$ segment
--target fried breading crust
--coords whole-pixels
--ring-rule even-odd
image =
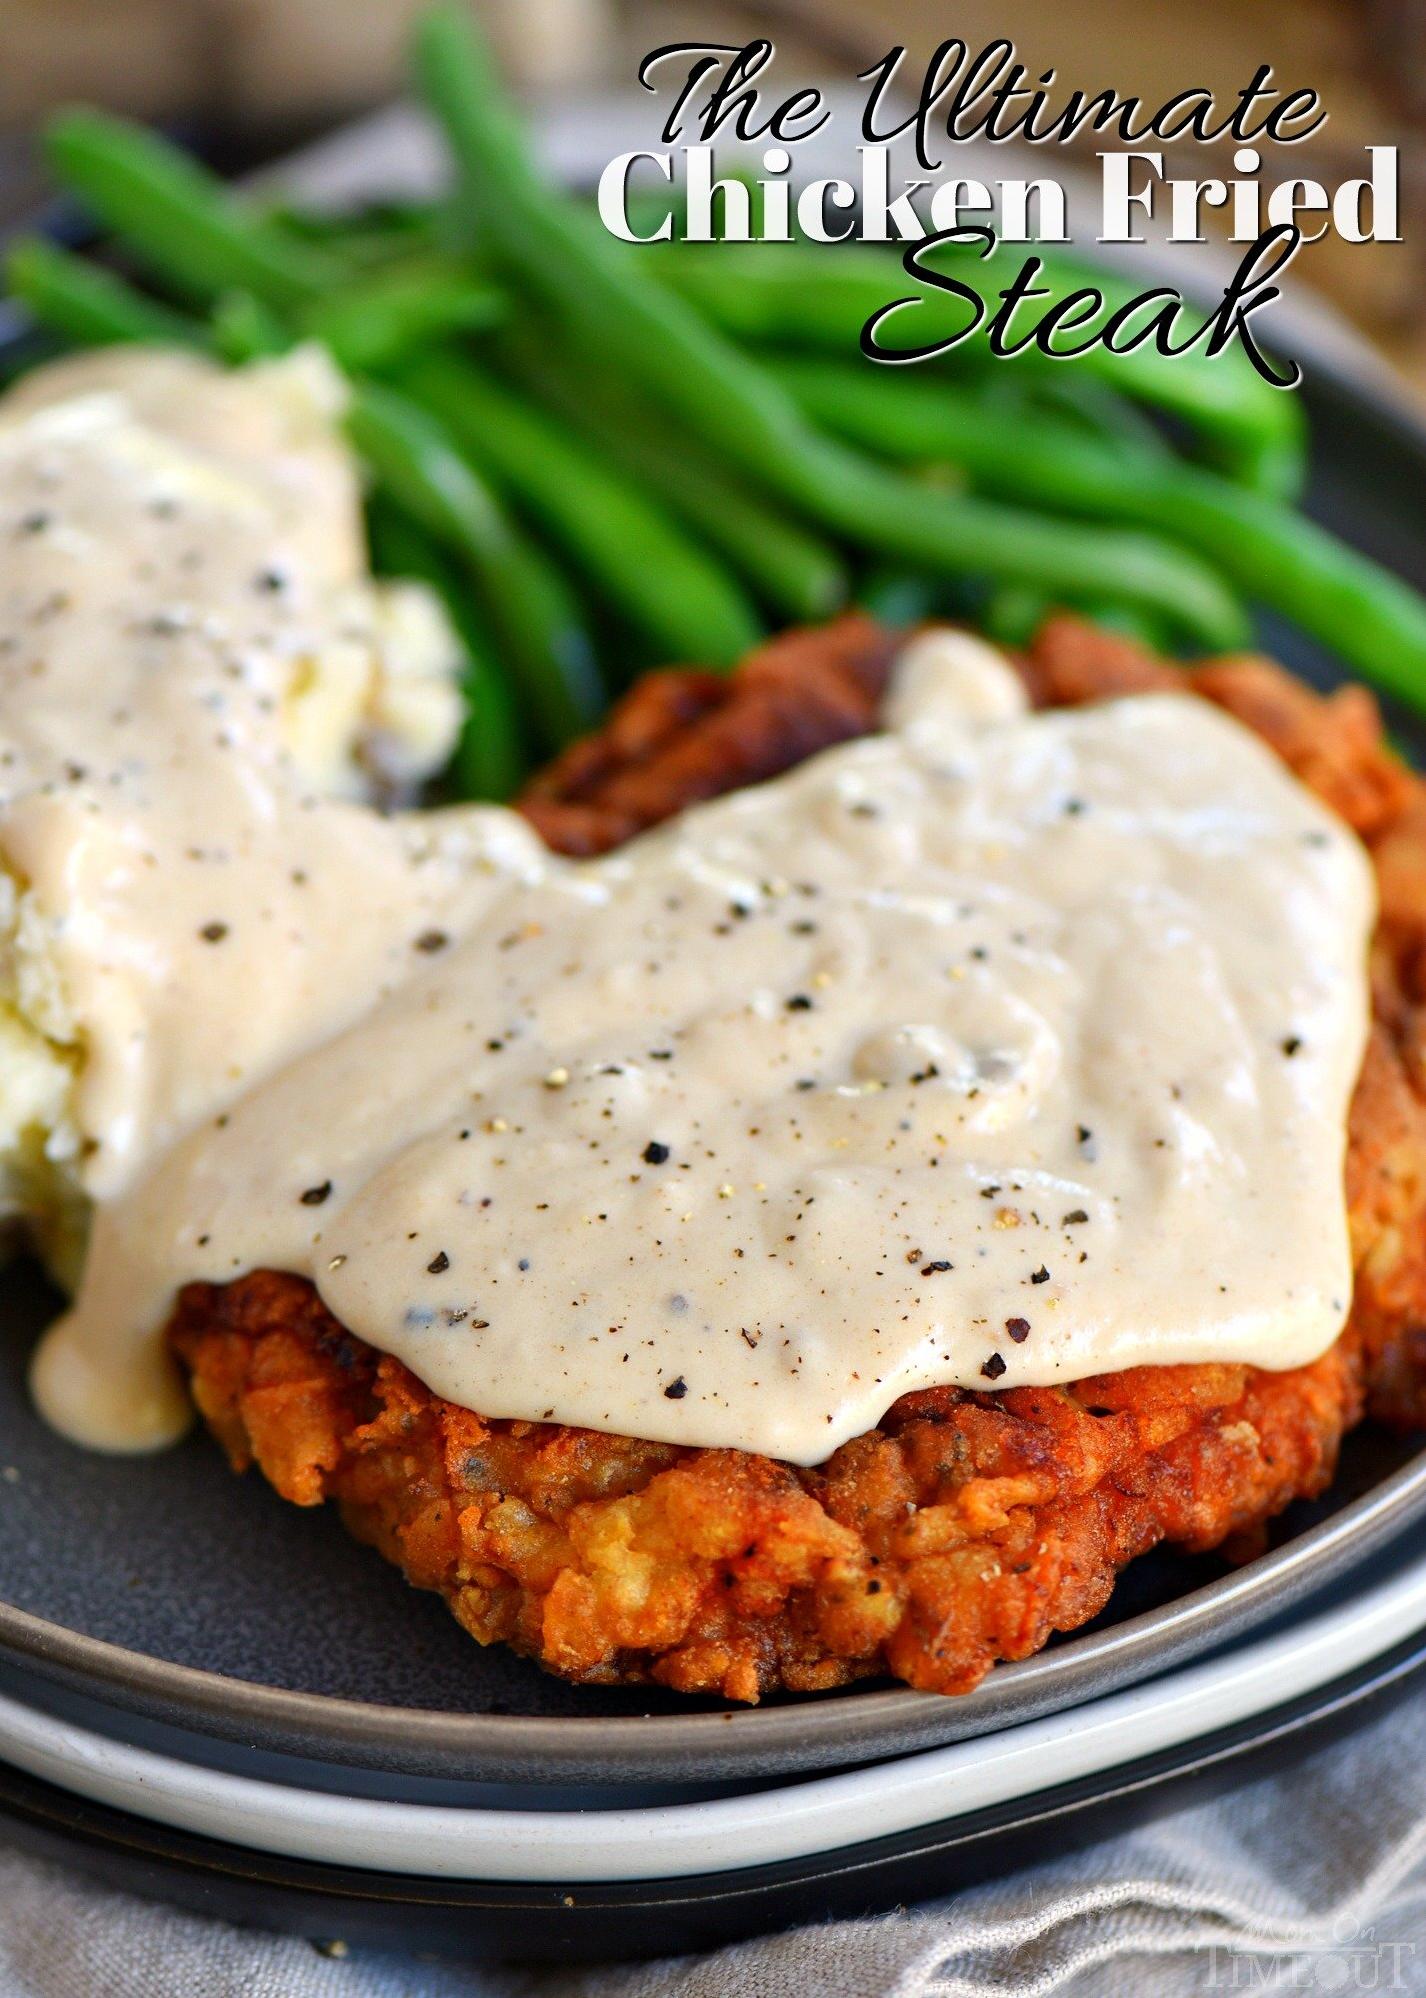
[[[771,778],[814,753],[871,730],[899,641],[863,614],[850,614],[826,626],[794,630],[759,648],[731,676],[684,668],[650,674],[615,708],[601,732],[573,745],[531,784],[519,804],[550,846],[576,857],[605,851],[695,802]]]
[[[1260,659],[1220,660],[1191,674],[1193,687],[1252,726],[1369,844],[1380,880],[1381,916],[1373,957],[1375,1024],[1351,1113],[1347,1183],[1357,1275],[1351,1321],[1316,1364],[1280,1374],[1234,1365],[1143,1367],[1062,1387],[983,1393],[941,1388],[902,1398],[879,1425],[810,1470],[735,1451],[686,1449],[553,1425],[488,1420],[433,1396],[403,1365],[346,1334],[305,1281],[270,1272],[183,1291],[170,1333],[203,1414],[238,1469],[255,1462],[282,1495],[304,1506],[335,1498],[352,1530],[445,1600],[479,1642],[505,1641],[560,1675],[584,1683],[644,1682],[750,1702],[774,1689],[817,1690],[886,1670],[922,1690],[973,1688],[995,1660],[1023,1658],[1102,1608],[1122,1565],[1158,1543],[1251,1550],[1273,1513],[1330,1482],[1341,1436],[1367,1410],[1399,1425],[1426,1422],[1426,788],[1386,750],[1372,699],[1354,688],[1322,698]],[[849,619],[770,645],[729,681],[689,671],[652,676],[624,701],[601,736],[566,755],[523,802],[542,834],[565,851],[598,852],[692,800],[774,773],[815,749],[872,727],[893,647],[866,619]],[[1052,620],[1020,666],[1037,703],[1069,703],[1182,682],[1181,671],[1069,618]]]

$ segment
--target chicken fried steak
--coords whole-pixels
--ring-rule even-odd
[[[1367,1413],[1402,1427],[1426,1421],[1426,789],[1389,752],[1370,696],[1352,687],[1323,698],[1261,659],[1229,659],[1192,671],[1188,684],[1255,730],[1364,840],[1376,865],[1381,909],[1372,962],[1374,1024],[1351,1113],[1346,1173],[1356,1286],[1347,1328],[1315,1364],[1282,1373],[1232,1365],[1146,1366],[1069,1385],[985,1393],[942,1387],[902,1397],[877,1426],[810,1470],[736,1451],[686,1448],[549,1424],[488,1420],[431,1394],[405,1366],[346,1333],[305,1280],[271,1272],[183,1290],[169,1333],[203,1415],[239,1470],[255,1462],[281,1495],[304,1506],[335,1499],[351,1529],[397,1563],[414,1585],[439,1591],[471,1636],[509,1644],[578,1683],[646,1682],[749,1702],[775,1689],[818,1690],[886,1671],[925,1691],[965,1692],[998,1660],[1021,1659],[1102,1609],[1121,1566],[1157,1544],[1252,1551],[1272,1514],[1330,1483],[1342,1434]],[[552,846],[571,854],[599,853],[693,801],[771,776],[817,750],[873,728],[895,644],[869,620],[851,618],[769,644],[729,680],[687,670],[653,675],[627,696],[602,734],[570,751],[529,791],[522,808]],[[1070,704],[1183,683],[1183,672],[1073,619],[1051,621],[1020,666],[1038,705]]]

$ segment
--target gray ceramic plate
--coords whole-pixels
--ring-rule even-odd
[[[38,1423],[23,1392],[24,1354],[54,1301],[31,1271],[0,1278],[0,1314],[7,1331],[0,1377],[0,1659],[10,1689],[80,1703],[90,1725],[174,1730],[196,1757],[298,1756],[327,1779],[368,1788],[391,1782],[737,1783],[905,1752],[1043,1714],[1158,1672],[1284,1614],[1426,1511],[1426,1454],[1367,1430],[1351,1439],[1330,1498],[1286,1515],[1271,1553],[1232,1574],[1215,1561],[1160,1554],[1132,1567],[1099,1623],[1022,1664],[997,1669],[975,1694],[950,1701],[877,1686],[735,1712],[657,1694],[568,1688],[501,1650],[477,1650],[433,1598],[412,1593],[380,1559],[349,1542],[335,1517],[287,1508],[255,1478],[234,1481],[203,1436],[155,1459],[113,1461],[71,1449]],[[1426,537],[1426,438],[1398,411],[1315,364],[1308,394],[1316,443],[1312,509],[1353,541],[1419,583]],[[1308,679],[1331,680],[1327,663],[1269,631],[1264,640]]]

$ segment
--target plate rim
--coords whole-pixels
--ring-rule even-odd
[[[1113,1671],[1115,1693],[1233,1637],[1274,1611],[1287,1609],[1426,1509],[1426,1449],[1374,1486],[1276,1550],[1179,1598],[1101,1631],[1074,1636],[1025,1660],[998,1665],[974,1692],[952,1697],[872,1684],[761,1707],[621,1716],[530,1716],[394,1706],[272,1686],[134,1651],[0,1602],[0,1655],[92,1695],[100,1688],[118,1708],[188,1725],[200,1734],[247,1741],[257,1732],[279,1752],[332,1754],[333,1743],[354,1765],[447,1772],[453,1758],[464,1772],[508,1769],[539,1783],[609,1775],[641,1782],[666,1775],[670,1761],[689,1777],[747,1775],[772,1758],[785,1774],[823,1767],[835,1761],[906,1753],[1029,1721],[1095,1694],[1094,1677]],[[1304,397],[1334,401],[1426,467],[1426,417],[1388,371],[1354,379],[1338,356],[1301,333],[1276,346],[1305,361]]]
[[[1337,1739],[1421,1689],[1426,1643],[1420,1635],[1392,1648],[1363,1668],[1238,1726],[1011,1806],[994,1807],[955,1822],[847,1847],[821,1858],[659,1883],[586,1883],[573,1895],[551,1884],[447,1882],[274,1858],[227,1842],[179,1832],[84,1799],[0,1764],[0,1822],[46,1857],[82,1868],[97,1881],[194,1911],[327,1942],[334,1936],[372,1948],[409,1947],[413,1917],[433,1954],[463,1963],[510,1959],[511,1921],[521,1922],[521,1962],[597,1962],[710,1949],[780,1929],[944,1895],[1045,1857],[1046,1850],[1067,1851],[1275,1771],[1325,1740]]]
[[[426,1878],[557,1883],[665,1881],[825,1857],[869,1840],[923,1831],[1098,1776],[1264,1715],[1384,1655],[1426,1627],[1426,1555],[1412,1543],[1391,1570],[1308,1617],[1149,1683],[1139,1683],[991,1736],[963,1740],[885,1763],[829,1772],[792,1787],[764,1783],[718,1798],[578,1811],[479,1807],[358,1798],[188,1764],[178,1757],[107,1737],[0,1694],[0,1746],[14,1767],[90,1799],[199,1836],[218,1836],[274,1856]]]

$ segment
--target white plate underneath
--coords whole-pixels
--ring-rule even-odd
[[[456,1879],[578,1882],[670,1878],[777,1863],[936,1823],[1113,1769],[1252,1718],[1333,1681],[1426,1626],[1425,1556],[1286,1630],[1076,1709],[897,1761],[794,1785],[691,1804],[576,1812],[443,1807],[343,1797],[207,1769],[105,1737],[0,1696],[0,1756],[20,1769],[70,1792],[162,1824],[270,1853],[354,1867]]]

